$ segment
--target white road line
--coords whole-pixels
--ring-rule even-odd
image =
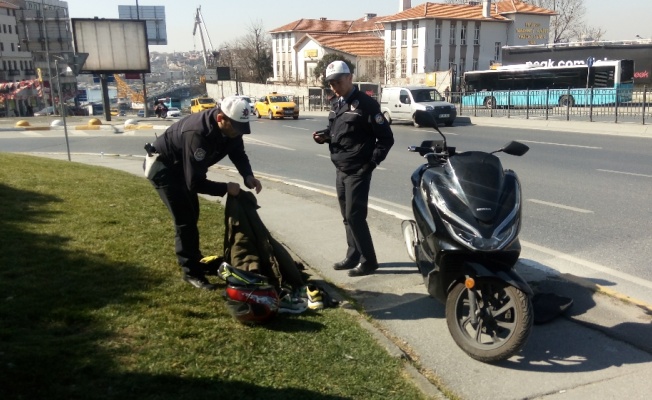
[[[34,131],[25,131],[21,133],[23,134],[21,135],[32,137],[42,137],[44,136],[43,133],[38,132]]]
[[[612,173],[617,174],[621,174],[633,176],[643,177],[648,178],[652,178],[652,175],[640,174],[636,173],[632,173],[619,171],[609,170],[597,169],[597,171],[604,172]]]
[[[561,143],[545,142],[532,141],[524,140],[519,140],[520,142],[527,143],[541,144],[548,145],[556,146],[571,147],[581,148],[592,149],[600,150],[603,148],[601,147],[585,146],[577,145],[565,144]]]
[[[564,205],[555,203],[548,202],[540,200],[532,199],[528,199],[528,201],[539,204],[563,209],[576,212],[589,214],[590,213],[594,213],[593,211]]]
[[[566,254],[525,241],[521,241],[521,244],[525,247],[550,255],[558,259],[562,259],[591,269],[600,272],[609,274],[630,282],[639,285],[652,289],[652,282],[607,267]]]
[[[260,139],[254,139],[247,136],[243,136],[244,141],[248,143],[248,144],[266,146],[268,147],[272,147],[285,150],[293,151],[297,150],[292,148],[291,148],[259,140]]]
[[[299,127],[297,127],[284,125],[282,126],[287,128],[294,129],[309,131],[310,129]]]
[[[411,131],[423,133],[432,133],[439,134],[438,132],[433,130],[417,129],[411,129]],[[459,135],[459,134],[451,132],[447,132],[445,133],[447,136],[450,135],[455,136]]]

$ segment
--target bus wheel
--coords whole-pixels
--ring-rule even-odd
[[[486,97],[484,101],[484,107],[488,109],[490,109],[495,108],[496,102],[495,98],[493,97]]]
[[[564,95],[562,97],[561,95],[559,102],[559,106],[563,106],[564,107],[569,106],[573,107],[575,103],[574,99],[572,96]]]

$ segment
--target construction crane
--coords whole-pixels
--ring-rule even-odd
[[[202,49],[202,54],[204,62],[205,67],[209,67],[209,59],[211,60],[215,58],[215,54],[211,40],[205,25],[203,17],[201,13],[201,6],[199,6],[196,11],[195,22],[193,32],[193,36],[195,36],[198,30],[201,41]],[[210,49],[211,50],[207,50],[205,43],[204,36],[204,32],[209,43]]]
[[[142,92],[138,92],[132,89],[118,74],[114,74],[114,76],[117,88],[117,92],[118,98],[128,98],[131,102],[144,103],[144,98]]]

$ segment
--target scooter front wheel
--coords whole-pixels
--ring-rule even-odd
[[[447,296],[446,307],[446,318],[449,331],[457,345],[472,358],[487,363],[493,363],[507,359],[519,351],[525,344],[532,330],[533,318],[533,309],[531,301],[527,294],[501,280],[494,278],[477,278],[473,289],[466,289],[464,282],[457,283]]]

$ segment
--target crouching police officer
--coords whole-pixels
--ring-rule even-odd
[[[156,161],[147,164],[145,173],[172,215],[175,231],[175,250],[178,262],[183,272],[183,280],[200,289],[212,290],[216,289],[216,285],[210,283],[205,276],[209,268],[201,261],[203,257],[200,248],[198,227],[199,209],[198,193],[216,196],[232,195],[237,196],[240,191],[240,184],[232,182],[215,182],[207,179],[208,168],[228,156],[244,180],[245,185],[259,193],[262,188],[260,181],[255,178],[247,155],[245,151],[242,135],[250,133],[249,116],[249,104],[241,98],[226,97],[219,107],[188,116],[173,124],[152,145],[145,145],[148,153],[157,153]],[[154,157],[147,157],[148,161]]]

